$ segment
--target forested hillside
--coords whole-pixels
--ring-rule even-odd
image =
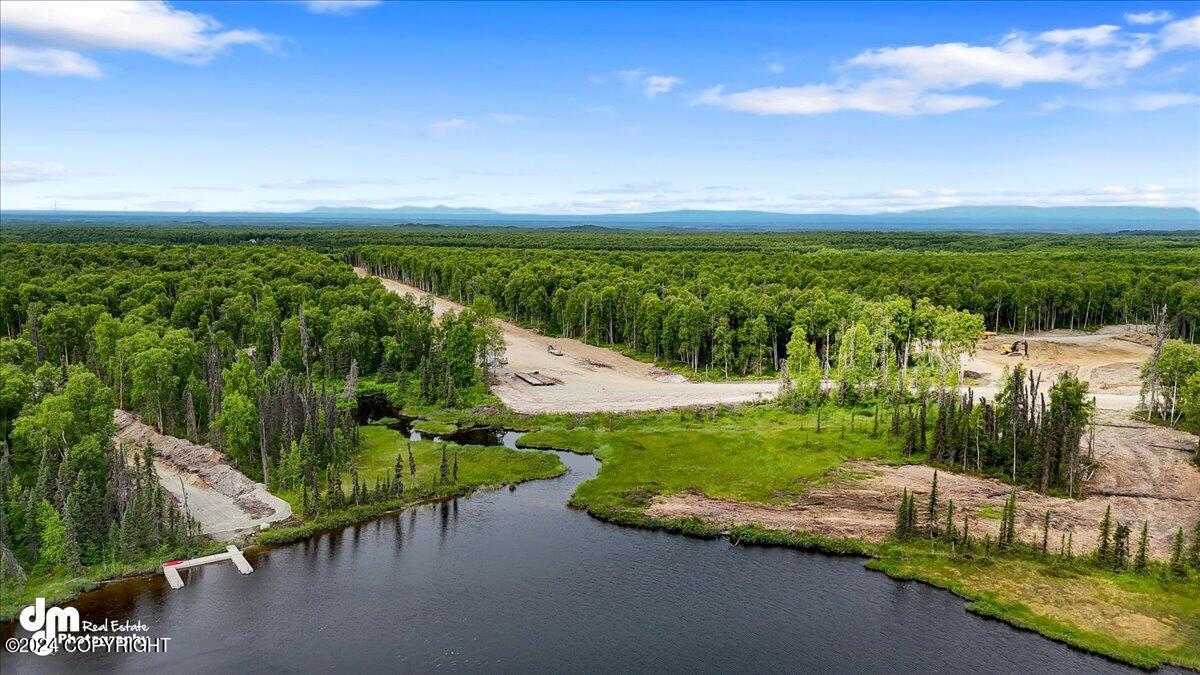
[[[375,374],[423,402],[453,405],[481,389],[482,356],[494,339],[487,316],[470,310],[435,321],[429,308],[383,290],[377,281],[359,279],[347,265],[315,251],[279,247],[141,246],[95,245],[0,245],[0,279],[0,435],[4,458],[0,470],[0,538],[26,567],[88,564],[157,549],[184,536],[178,511],[165,499],[146,460],[129,463],[111,443],[114,408],[130,409],[165,433],[210,443],[224,451],[242,471],[270,483],[270,472],[285,452],[300,459],[299,471],[306,495],[318,493],[318,478],[326,471],[340,472],[358,440],[351,399],[358,375]]]

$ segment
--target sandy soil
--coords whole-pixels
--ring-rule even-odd
[[[180,505],[186,504],[189,512],[199,523],[203,533],[220,540],[237,538],[243,533],[255,530],[260,524],[281,521],[291,516],[292,510],[287,502],[269,493],[264,485],[256,483],[227,464],[224,455],[210,446],[194,444],[186,440],[164,435],[126,411],[118,410],[113,415],[118,429],[113,441],[140,450],[150,441],[155,445],[155,469],[162,487],[175,497]]]
[[[1099,464],[1083,500],[1058,499],[1027,491],[1021,492],[1019,532],[1023,540],[1041,540],[1041,515],[1051,510],[1051,545],[1057,547],[1061,534],[1071,531],[1076,551],[1094,549],[1098,523],[1111,503],[1114,517],[1137,531],[1144,520],[1149,522],[1153,556],[1164,557],[1169,554],[1170,538],[1179,526],[1188,531],[1200,516],[1200,471],[1191,461],[1198,440],[1191,434],[1133,421],[1129,414],[1138,404],[1140,364],[1150,355],[1152,340],[1135,326],[1114,326],[1090,335],[1060,331],[1029,336],[1030,358],[1001,356],[999,346],[1020,338],[1006,334],[980,342],[976,353],[964,366],[984,376],[975,393],[994,399],[997,383],[1005,367],[1020,362],[1043,375],[1043,390],[1047,389],[1059,372],[1070,372],[1089,382],[1100,410],[1100,424],[1096,427],[1095,452]],[[834,536],[855,536],[877,541],[890,534],[903,489],[919,493],[918,502],[927,496],[934,470],[926,466],[889,467],[866,462],[846,464],[827,485],[810,491],[794,503],[783,505],[752,504],[717,500],[695,493],[660,497],[648,509],[647,514],[662,517],[696,516],[724,524],[758,524],[779,529],[812,531]],[[965,475],[940,473],[939,492],[973,516],[971,528],[974,532],[998,534],[999,520],[977,517],[982,508],[998,515],[1009,489],[997,481]]]
[[[508,364],[502,367],[493,390],[509,408],[520,413],[618,411],[654,410],[695,405],[744,402],[773,397],[779,386],[773,381],[706,383],[689,382],[681,376],[656,369],[651,365],[624,356],[612,350],[565,338],[552,338],[504,321],[499,321],[504,331]],[[400,294],[410,294],[417,298],[432,297],[436,314],[462,310],[460,305],[391,279],[379,278],[386,288]],[[563,380],[561,385],[535,387],[515,378],[514,372],[536,372]],[[546,350],[551,343],[563,352],[563,356],[554,356]],[[360,277],[369,275],[365,268],[355,268]]]
[[[1179,431],[1131,421],[1118,413],[1107,413],[1096,435],[1096,457],[1102,464],[1093,477],[1088,497],[1082,500],[1059,499],[1024,490],[1020,494],[1018,531],[1023,540],[1040,540],[1042,514],[1052,511],[1050,541],[1056,548],[1062,533],[1072,532],[1076,552],[1094,549],[1097,526],[1110,503],[1116,520],[1129,524],[1136,532],[1143,521],[1149,521],[1152,555],[1163,558],[1169,554],[1170,538],[1179,526],[1188,531],[1200,517],[1200,472],[1191,461],[1197,437]],[[663,517],[696,516],[724,524],[759,524],[777,529],[813,531],[831,536],[855,536],[878,542],[892,531],[903,489],[918,493],[919,504],[927,497],[934,470],[922,465],[892,467],[856,461],[843,466],[827,485],[811,490],[795,502],[784,505],[751,504],[713,499],[695,493],[658,497],[647,510],[648,515]],[[942,471],[938,477],[941,500],[954,499],[957,512],[970,512],[972,532],[998,534],[999,520],[979,517],[980,510],[987,508],[998,516],[1010,489],[998,481]]]
[[[1047,390],[1059,373],[1068,372],[1087,381],[1100,409],[1132,411],[1138,403],[1140,366],[1152,351],[1150,337],[1133,326],[1110,326],[1091,334],[1056,331],[1023,337],[1016,335],[1001,335],[978,343],[975,355],[965,361],[965,368],[984,375],[981,384],[975,387],[977,395],[993,399],[1004,368],[1021,362],[1034,372],[1042,374],[1043,390]],[[1029,344],[1029,358],[1001,355],[1000,346],[1025,338]]]

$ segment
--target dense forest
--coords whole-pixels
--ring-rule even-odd
[[[1026,252],[991,254],[820,249],[809,253],[684,253],[490,249],[364,246],[352,250],[351,259],[380,273],[467,304],[480,295],[489,298],[501,312],[546,331],[595,342],[622,343],[632,349],[688,363],[725,366],[724,336],[732,334],[735,345],[756,353],[763,335],[771,354],[770,369],[786,356],[785,345],[798,322],[812,339],[834,341],[860,317],[867,301],[889,303],[906,300],[911,315],[932,315],[921,306],[967,311],[983,317],[987,329],[1013,331],[1087,327],[1111,323],[1156,323],[1166,307],[1171,329],[1183,338],[1194,341],[1200,321],[1200,249],[1108,254],[1098,251],[1095,259],[1073,252],[1070,257]],[[820,352],[835,352],[837,347],[823,344]],[[911,327],[899,326],[898,333],[907,336]]]
[[[497,339],[484,306],[435,321],[430,307],[385,291],[375,279],[359,279],[348,266],[325,255],[297,248],[259,247],[0,244],[0,331],[0,445],[3,451],[0,532],[6,554],[29,566],[90,562],[152,550],[190,532],[142,459],[128,458],[111,441],[114,408],[130,409],[165,433],[212,444],[225,452],[242,471],[271,483],[271,471],[286,453],[300,468],[305,495],[317,493],[319,476],[341,471],[357,440],[353,399],[359,375],[394,382],[418,401],[452,406],[482,389],[487,355]],[[125,535],[126,523],[154,530]]]

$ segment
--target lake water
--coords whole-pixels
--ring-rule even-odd
[[[607,524],[565,506],[576,485],[594,475],[599,464],[592,457],[560,453],[570,472],[561,477],[410,510],[369,523],[247,556],[256,572],[243,577],[227,562],[184,572],[186,587],[172,591],[160,575],[111,583],[75,602],[85,620],[119,619],[146,623],[150,637],[172,637],[166,654],[3,656],[4,672],[129,671],[236,673],[329,671],[364,672],[463,669],[510,672],[550,671],[759,672],[1109,672],[1128,668],[967,612],[957,597],[919,583],[895,581],[864,568],[861,560],[771,548],[736,547],[723,540],[701,540]],[[26,633],[11,622],[2,629],[3,638]]]

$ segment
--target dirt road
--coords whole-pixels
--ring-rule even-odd
[[[610,350],[571,339],[548,337],[505,321],[498,321],[504,332],[508,364],[499,369],[499,382],[492,389],[510,409],[520,413],[619,411],[653,410],[704,404],[747,402],[774,397],[778,387],[777,381],[696,383]],[[462,306],[392,279],[378,278],[386,288],[396,293],[433,298],[435,312],[460,311]],[[562,380],[561,385],[535,387],[515,378],[514,372],[535,372]],[[563,352],[562,356],[551,355],[546,348],[552,344]],[[369,276],[365,268],[354,268],[360,276]]]
[[[150,441],[155,447],[155,469],[162,487],[174,496],[200,524],[201,532],[219,540],[233,539],[258,528],[260,524],[281,521],[290,517],[293,511],[287,502],[270,494],[262,484],[256,483],[227,464],[224,455],[210,446],[194,444],[186,440],[164,435],[126,411],[117,410],[113,417],[118,429],[114,437],[114,443],[127,445],[139,451]]]
[[[1136,409],[1140,387],[1140,367],[1152,351],[1148,337],[1133,326],[1109,326],[1090,334],[1056,331],[1024,337],[1004,334],[980,342],[973,357],[967,360],[965,368],[983,375],[982,383],[974,388],[977,395],[993,399],[1004,369],[1021,362],[1033,372],[1042,374],[1043,390],[1047,390],[1060,373],[1069,372],[1083,380],[1087,381],[1100,409],[1130,411]],[[1029,358],[1001,355],[1000,346],[1023,339],[1029,343]]]

